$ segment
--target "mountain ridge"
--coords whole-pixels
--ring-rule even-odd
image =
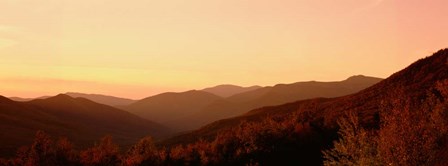
[[[200,110],[205,106],[217,100],[221,99],[221,97],[207,92],[195,90],[189,90],[191,91],[179,92],[168,92],[145,98],[134,103],[130,105],[122,107],[123,109],[140,116],[157,122],[162,123],[175,120],[196,112]]]
[[[357,75],[341,81],[323,82],[312,81],[302,82],[298,82],[290,84],[278,84],[271,87],[265,87],[232,96],[216,102],[210,105],[196,114],[181,122],[176,123],[182,123],[183,130],[191,130],[216,120],[228,118],[235,116],[241,115],[249,111],[260,107],[276,105],[287,103],[299,100],[322,97],[336,97],[351,94],[357,92],[377,83],[383,80],[380,78]]]
[[[262,87],[257,85],[248,87],[244,87],[236,85],[228,84],[223,84],[203,89],[201,90],[203,91],[211,93],[225,98],[238,94],[262,88]]]
[[[305,129],[301,130],[298,134],[303,136],[300,140],[307,148],[297,150],[289,153],[293,153],[306,154],[306,157],[290,155],[287,161],[293,161],[298,159],[302,162],[318,164],[322,164],[321,151],[331,146],[338,137],[337,133],[338,129],[336,121],[348,111],[353,111],[359,114],[363,126],[374,128],[379,128],[379,112],[401,107],[403,103],[396,102],[404,99],[412,103],[417,105],[428,98],[428,93],[434,94],[436,98],[441,101],[447,101],[448,97],[443,98],[434,88],[443,81],[448,86],[448,49],[443,49],[433,54],[432,56],[421,59],[402,70],[395,73],[386,79],[376,84],[357,93],[335,98],[319,98],[302,100],[280,105],[259,108],[237,117],[220,120],[207,125],[198,130],[162,141],[158,144],[168,146],[191,143],[200,140],[208,140],[212,139],[220,132],[225,131],[242,123],[252,122],[256,123],[271,116],[276,116],[287,117],[296,114],[300,117],[300,122]]]
[[[88,99],[94,101],[98,103],[116,107],[119,107],[124,105],[128,105],[133,103],[137,101],[135,100],[125,98],[99,94],[92,94],[76,92],[67,92],[65,93],[61,93],[75,98],[80,97]],[[16,101],[23,102],[25,102],[37,99],[44,99],[49,98],[54,96],[40,96],[42,97],[32,98],[13,97],[9,97],[9,99]]]
[[[4,147],[0,151],[1,155],[11,155],[19,147],[23,145],[30,144],[36,131],[41,130],[46,131],[49,135],[67,137],[81,148],[89,147],[100,138],[106,135],[111,135],[118,144],[124,147],[128,147],[143,137],[150,135],[157,139],[164,137],[170,133],[169,129],[159,124],[147,120],[122,110],[107,105],[96,103],[90,100],[83,98],[74,98],[64,94],[60,94],[46,99],[37,99],[26,102],[18,102],[5,98],[0,98],[0,134],[0,147]]]
[[[75,97],[80,97],[88,99],[94,101],[98,103],[112,106],[116,107],[117,106],[122,106],[131,104],[137,101],[135,100],[125,98],[112,96],[108,95],[96,94],[91,94],[75,92],[68,92],[64,94],[77,98]]]

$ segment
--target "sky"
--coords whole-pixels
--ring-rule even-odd
[[[269,86],[281,83],[316,80],[321,81],[339,81],[358,74],[385,78],[407,66],[417,60],[448,46],[448,1],[443,0],[303,0],[129,0],[0,0],[0,95],[6,96],[34,97],[69,92],[98,93],[137,99],[168,91],[185,91],[191,89],[200,89],[220,84],[234,84],[244,86],[258,85]]]

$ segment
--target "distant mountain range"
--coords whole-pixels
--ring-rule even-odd
[[[74,98],[81,97],[90,100],[94,102],[115,107],[132,113],[151,121],[159,123],[172,129],[179,132],[197,129],[206,124],[221,119],[237,116],[245,113],[250,110],[261,107],[281,104],[294,101],[319,97],[337,97],[357,92],[374,84],[382,80],[377,78],[359,75],[351,77],[346,80],[337,82],[321,82],[313,81],[288,84],[280,84],[270,87],[250,86],[252,87],[242,87],[234,85],[219,85],[214,87],[177,93],[172,92],[164,93],[139,100],[134,100],[123,98],[97,94],[89,94],[70,92],[63,94]],[[34,99],[11,97],[12,100],[24,102]],[[50,98],[49,96],[44,96],[37,99],[43,99]]]
[[[97,103],[84,98],[74,98],[64,94],[55,96],[44,99],[38,99],[26,102],[16,102],[4,97],[0,96],[0,154],[5,155],[10,155],[15,152],[18,147],[31,143],[37,130],[43,130],[56,137],[67,137],[74,142],[81,148],[90,146],[100,138],[106,135],[114,136],[114,140],[122,146],[127,147],[131,145],[144,136],[152,136],[156,138],[160,138],[168,135],[171,130],[161,125],[139,117],[128,112],[109,106]]]
[[[304,125],[302,129],[296,130],[301,137],[299,142],[306,146],[301,149],[282,149],[282,154],[303,154],[301,155],[279,156],[281,154],[272,154],[258,161],[264,160],[279,161],[274,157],[279,157],[284,161],[306,163],[313,165],[317,165],[322,164],[322,150],[331,146],[337,138],[338,125],[336,123],[347,111],[354,111],[359,113],[360,120],[364,126],[370,126],[370,128],[379,128],[379,111],[388,111],[386,105],[391,105],[395,108],[404,108],[406,103],[401,103],[396,101],[407,101],[417,105],[423,100],[428,98],[428,95],[433,95],[436,101],[447,102],[448,98],[444,97],[436,89],[437,85],[443,82],[448,83],[448,49],[440,51],[429,57],[419,60],[403,70],[394,74],[388,78],[366,89],[354,94],[333,98],[318,98],[303,100],[303,98],[293,102],[276,106],[258,108],[239,116],[214,122],[205,126],[200,129],[168,139],[159,144],[163,146],[169,146],[192,143],[201,140],[212,140],[218,133],[245,122],[260,122],[272,115],[281,116],[289,116],[295,112],[300,118],[300,123]],[[343,85],[359,85],[366,83],[378,81],[379,79],[357,76],[341,82],[329,84],[339,84],[339,88]],[[324,91],[311,90],[310,87],[317,87],[329,90],[330,85],[323,83],[317,83],[310,82],[306,83],[300,83],[289,86],[300,87],[308,87],[300,91],[317,92],[322,92]],[[421,111],[417,108],[412,108],[412,111]],[[260,98],[264,95],[252,95]],[[263,92],[263,94],[269,94],[269,92]],[[324,94],[329,94],[327,90]],[[278,97],[283,95],[274,95]],[[334,96],[337,94],[330,93]]]
[[[149,120],[165,125],[176,131],[185,131],[197,129],[206,124],[221,119],[237,116],[243,114],[249,110],[261,107],[281,104],[294,101],[319,97],[337,97],[357,92],[374,84],[383,79],[359,75],[350,77],[346,80],[337,82],[321,82],[313,81],[288,84],[280,84],[270,87],[262,87],[258,86],[244,87],[226,84],[200,90],[195,90],[175,93],[173,92],[164,93],[139,100],[134,100],[111,96],[96,94],[90,94],[71,92],[63,93],[74,98],[80,97],[85,98],[98,103],[111,106],[128,111]],[[25,98],[11,97],[10,99],[23,102],[33,100],[30,98]],[[38,97],[38,99],[50,98],[49,96]]]
[[[239,86],[227,84],[223,84],[225,85],[219,85],[214,87],[208,88],[203,89],[202,91],[208,92],[225,98],[242,93],[255,90],[263,87],[259,86],[243,87]]]
[[[203,91],[190,91],[178,93],[167,93],[149,97],[127,106],[119,107],[130,112],[145,118],[168,126],[178,131],[184,131],[196,129],[208,123],[221,119],[240,115],[252,109],[260,107],[281,104],[298,100],[320,97],[337,97],[357,92],[383,80],[379,78],[370,77],[359,75],[340,82],[318,82],[314,81],[289,84],[281,84],[271,87],[261,87],[255,86],[248,88],[238,88],[238,86],[228,85],[223,85],[205,89],[208,91],[219,91],[227,88],[232,89],[239,89],[241,93],[234,91],[230,97],[225,98]]]
[[[119,106],[128,105],[132,103],[136,102],[136,100],[129,99],[111,96],[104,95],[98,94],[89,94],[74,92],[68,92],[63,94],[76,98],[79,97],[85,98],[98,103],[107,105],[112,106]],[[35,99],[45,99],[50,97],[52,96],[41,96],[43,97],[33,98],[29,98],[13,97],[9,97],[9,99],[16,101],[21,101],[21,102],[34,100]]]
[[[265,87],[232,96],[213,103],[199,112],[185,119],[166,125],[173,126],[173,124],[178,124],[181,130],[187,130],[196,129],[206,124],[217,120],[241,115],[253,109],[262,107],[276,105],[301,100],[322,97],[337,97],[355,93],[373,85],[383,80],[379,78],[369,77],[360,75],[351,77],[346,80],[337,82],[320,82],[314,81],[304,82],[300,82],[289,84],[279,84],[272,87]]]
[[[52,96],[40,96],[42,97],[34,98],[29,98],[15,97],[7,97],[10,99],[14,101],[23,102],[29,101],[37,99],[43,99],[51,97]]]
[[[171,93],[165,93],[149,97],[136,102],[130,105],[122,107],[123,109],[147,119],[164,124],[165,123],[187,117],[202,110],[207,106],[216,101],[222,99],[222,98],[216,95],[207,92],[201,91],[192,90],[192,91],[177,93],[169,92]]]
[[[169,92],[145,98],[137,101],[129,99],[97,94],[87,94],[70,92],[52,97],[44,96],[37,99],[13,98],[8,99],[3,97],[0,101],[0,131],[11,131],[10,134],[0,137],[0,147],[5,147],[0,153],[7,153],[21,145],[28,144],[32,141],[31,139],[36,130],[44,130],[55,136],[65,136],[72,140],[80,147],[86,147],[102,136],[109,134],[113,136],[119,144],[125,147],[130,145],[143,136],[149,135],[159,138],[169,135],[175,131],[180,132],[196,129],[208,123],[222,119],[241,115],[255,108],[281,104],[299,100],[321,97],[336,97],[355,93],[380,81],[382,79],[360,75],[351,77],[346,80],[337,82],[318,82],[314,81],[289,84],[279,84],[272,87],[261,87],[257,86],[243,87],[232,85],[220,85],[215,87],[176,93]]]
[[[131,104],[137,101],[135,100],[111,96],[104,95],[98,94],[88,94],[72,92],[69,92],[64,94],[75,98],[80,97],[85,98],[98,103],[107,105],[112,106],[122,106]]]

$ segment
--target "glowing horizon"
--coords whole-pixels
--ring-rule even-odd
[[[342,0],[338,1],[288,0],[271,1],[267,0],[193,0],[189,1],[175,0],[158,1],[136,0],[127,2],[115,0],[78,1],[56,0],[6,0],[0,2],[0,95],[5,96],[34,97],[69,92],[94,93],[137,99],[168,91],[183,91],[193,89],[200,89],[221,84],[233,84],[243,86],[261,85],[268,86],[280,83],[288,83],[313,80],[322,81],[339,81],[356,74],[385,78],[419,59],[448,46],[448,12],[443,8],[448,6],[448,2],[443,0],[425,1],[411,0],[407,1],[387,0]]]

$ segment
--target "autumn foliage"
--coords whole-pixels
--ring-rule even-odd
[[[90,166],[100,166],[113,165],[119,162],[119,146],[113,143],[112,141],[112,137],[111,136],[107,136],[103,138],[102,138],[99,144],[95,145],[95,146],[79,153],[81,158],[80,160],[83,165]]]
[[[16,158],[11,159],[7,160],[1,160],[0,165],[24,165],[29,166],[52,165],[68,165],[66,166],[75,165],[79,165],[79,158],[77,153],[73,149],[73,145],[65,138],[61,138],[55,142],[51,139],[49,135],[39,130],[36,134],[34,143],[28,147],[22,147],[17,151]]]
[[[323,151],[325,160],[323,165],[407,165],[411,166],[428,165],[444,165],[448,164],[445,159],[444,152],[448,144],[448,104],[446,100],[448,97],[448,80],[437,83],[436,87],[429,92],[425,98],[418,101],[411,102],[410,100],[398,99],[382,107],[381,118],[381,126],[379,130],[368,130],[363,128],[358,121],[358,116],[352,113],[345,117],[340,119],[339,123],[340,129],[339,133],[340,139],[334,142],[334,148]],[[394,94],[400,95],[400,91]]]
[[[219,133],[213,140],[201,140],[191,144],[175,146],[170,148],[160,147],[156,147],[151,137],[144,138],[124,153],[120,153],[118,145],[114,144],[110,136],[105,137],[92,147],[81,151],[76,151],[71,143],[66,139],[60,139],[55,145],[48,135],[41,131],[36,134],[35,142],[29,148],[25,147],[19,150],[15,159],[3,160],[2,165],[86,165],[90,166],[113,165],[123,165],[127,166],[146,165],[214,165],[231,164],[244,165],[248,164],[253,165],[257,165],[261,158],[272,153],[281,152],[288,152],[303,145],[296,140],[300,137],[299,132],[305,131],[307,126],[301,123],[297,115],[293,115],[286,117],[269,117],[259,123],[251,122],[243,122],[238,126]]]

